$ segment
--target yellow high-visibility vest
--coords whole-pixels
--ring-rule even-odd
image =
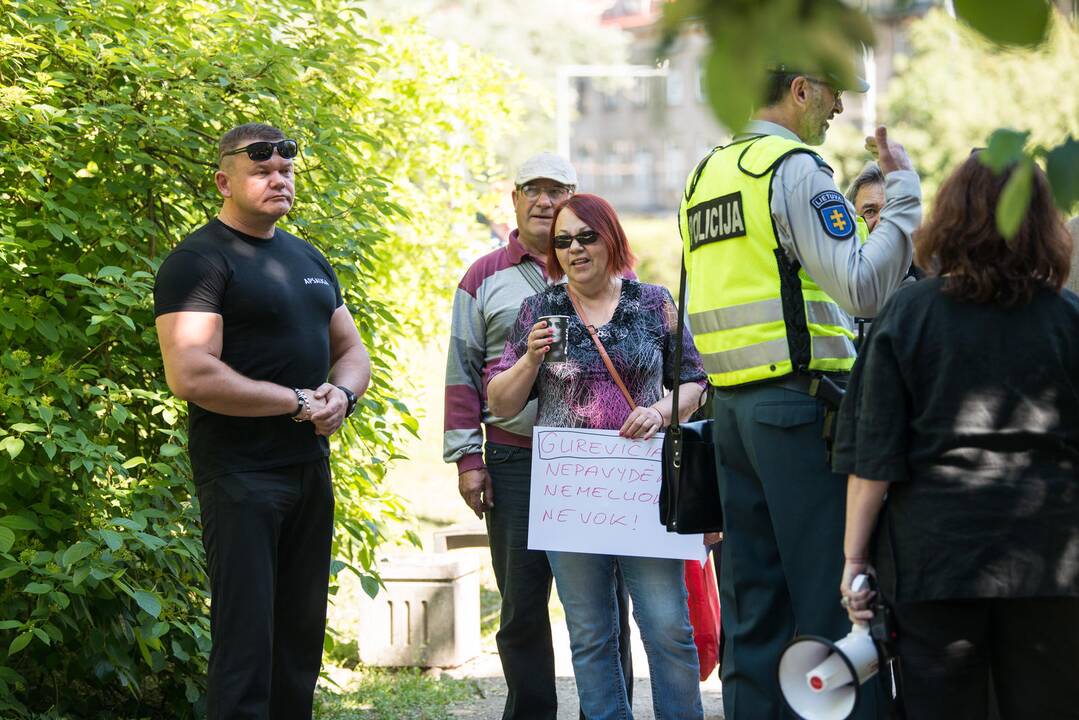
[[[689,322],[711,384],[718,387],[731,387],[780,378],[797,371],[849,372],[856,357],[852,319],[783,251],[772,218],[770,206],[772,177],[783,158],[798,152],[816,153],[804,143],[764,134],[714,149],[689,178],[679,214],[687,276]],[[853,222],[851,214],[844,209],[837,213],[836,223]],[[855,231],[863,242],[866,238],[866,225],[859,221]]]

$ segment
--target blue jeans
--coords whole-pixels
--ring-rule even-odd
[[[565,609],[581,710],[589,720],[631,720],[633,716],[619,661],[618,620],[615,586],[615,570],[620,567],[632,601],[633,611],[648,658],[655,720],[702,720],[703,714],[699,685],[699,663],[689,620],[683,562],[679,560],[558,552],[548,552],[558,594]]]

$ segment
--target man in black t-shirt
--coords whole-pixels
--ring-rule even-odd
[[[339,428],[370,381],[370,361],[342,296],[336,275],[324,256],[307,242],[274,226],[292,207],[294,192],[293,158],[298,146],[275,127],[252,123],[232,129],[220,139],[216,185],[224,201],[218,216],[183,240],[163,262],[155,283],[155,316],[169,389],[189,403],[189,450],[199,498],[210,581],[212,646],[209,669],[208,713],[210,720],[248,718],[292,720],[311,717],[313,693],[320,669],[325,622],[334,505],[326,439]]]

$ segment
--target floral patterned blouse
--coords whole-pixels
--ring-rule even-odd
[[[543,362],[531,395],[539,399],[537,425],[597,429],[619,429],[632,411],[605,365],[592,339],[573,308],[565,284],[558,284],[528,298],[523,302],[499,363],[490,370],[489,378],[512,367],[526,351],[528,334],[539,318],[550,315],[569,315],[567,362]],[[663,388],[671,389],[675,380],[674,355],[677,327],[677,308],[667,288],[623,279],[620,298],[610,321],[598,329],[598,335],[627,388],[638,405],[651,405],[664,396]],[[687,326],[684,331],[682,365],[678,383],[696,382],[703,388],[707,386],[706,374]]]

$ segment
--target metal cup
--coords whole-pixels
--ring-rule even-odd
[[[568,330],[570,317],[563,315],[552,315],[539,318],[540,322],[545,320],[553,331],[550,349],[543,358],[543,362],[565,362],[568,357]]]

